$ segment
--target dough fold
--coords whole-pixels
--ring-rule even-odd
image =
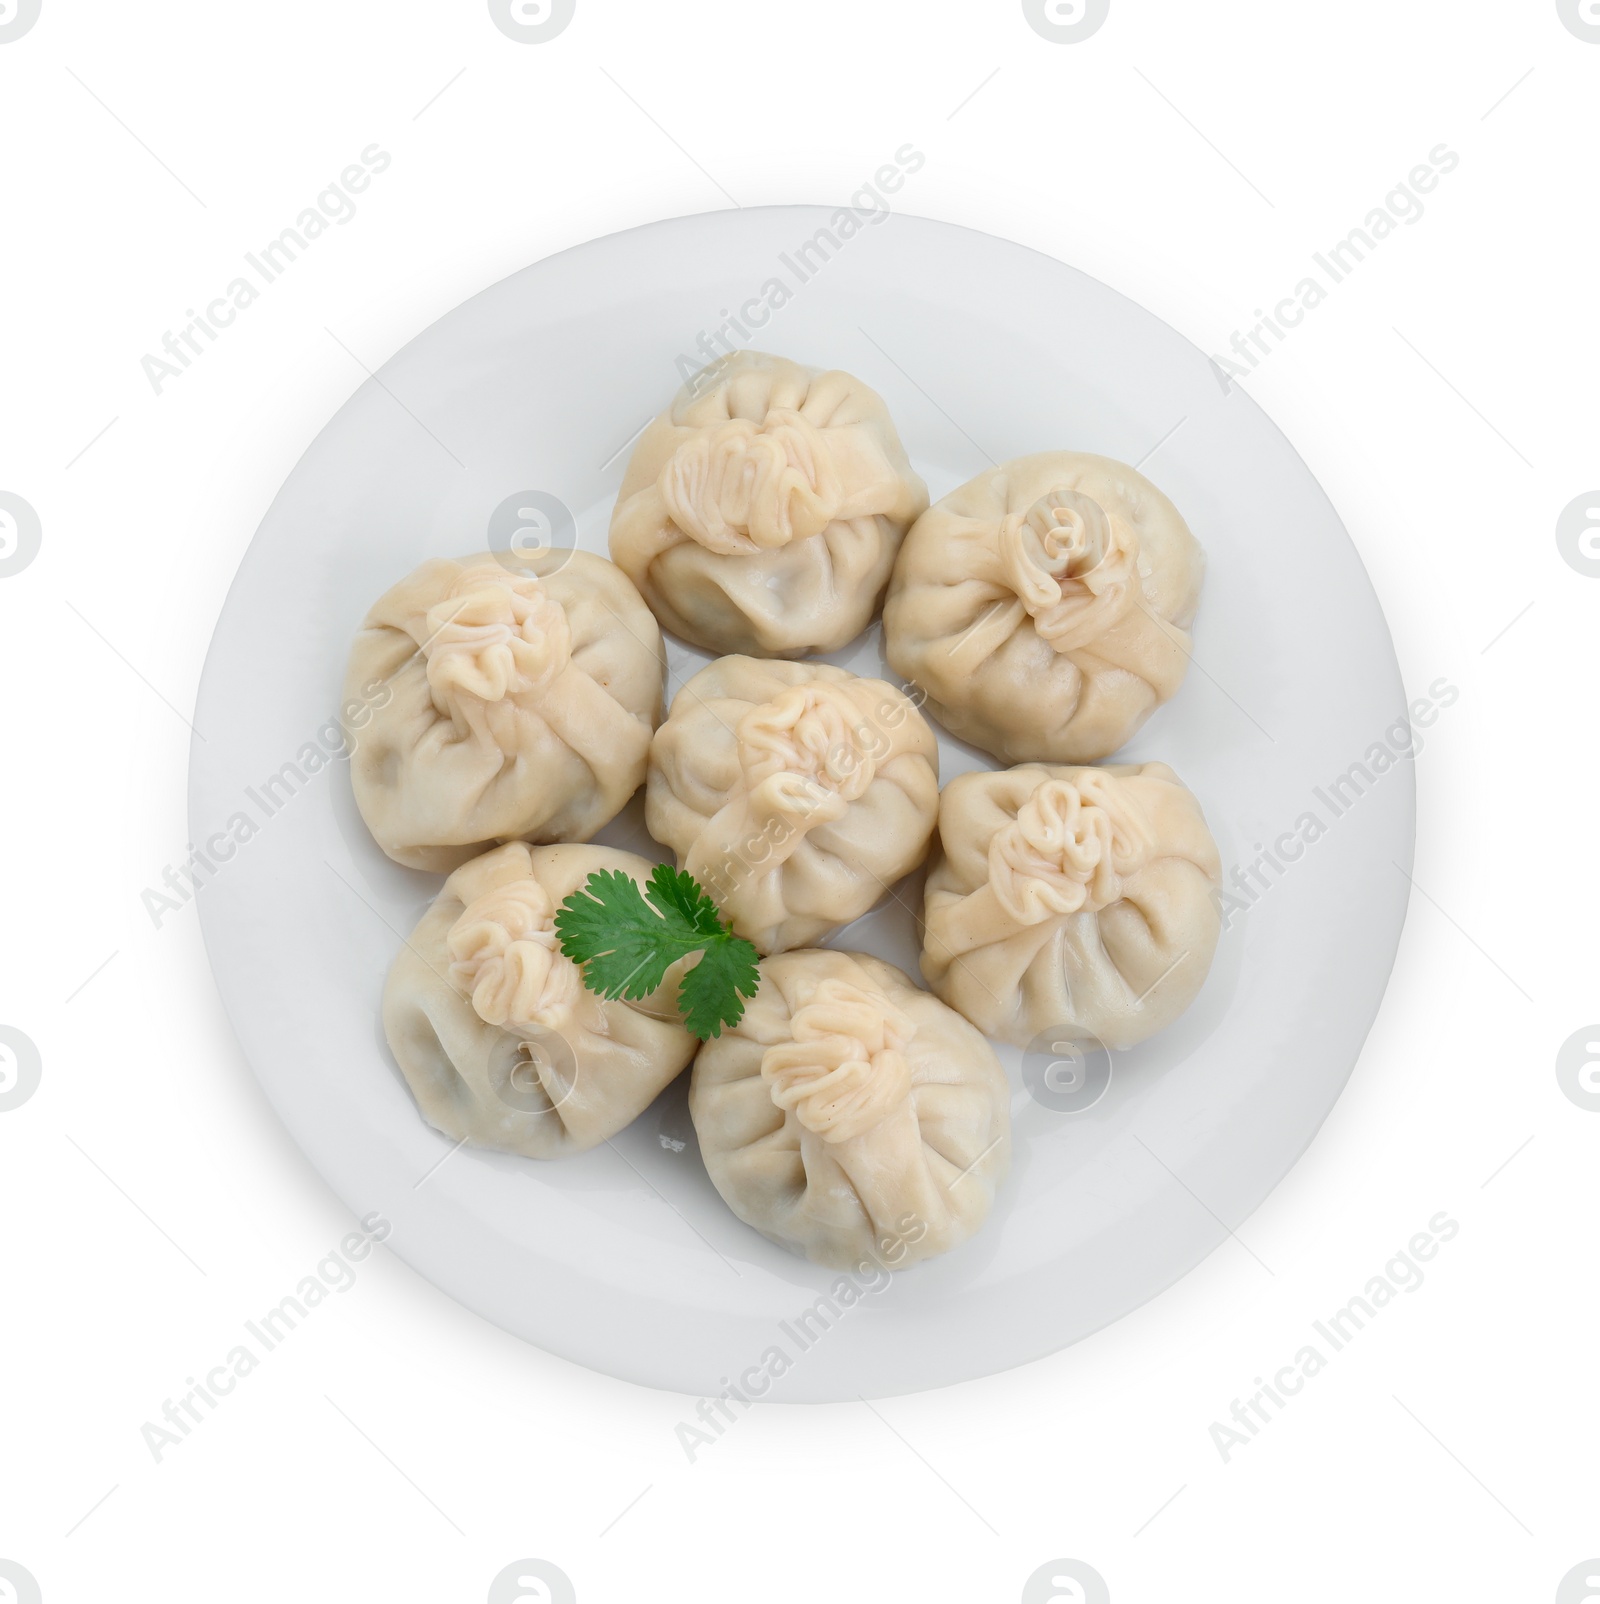
[[[1190,1005],[1207,976],[1220,933],[1221,860],[1198,803],[1166,764],[1092,768],[1034,765],[958,777],[941,795],[939,838],[925,890],[921,968],[932,990],[990,1037],[1026,1047],[1047,1031],[1074,1040],[1094,1038],[1113,1050],[1130,1047],[1168,1025]]]
[[[552,922],[561,903],[598,871],[622,871],[643,885],[653,866],[643,858],[599,846],[568,844],[534,847],[515,841],[475,858],[455,871],[398,955],[387,979],[381,1012],[387,1040],[425,1119],[446,1136],[539,1159],[558,1157],[592,1148],[631,1123],[690,1061],[697,1043],[678,1018],[676,991],[683,964],[673,966],[659,990],[641,1001],[605,1000],[584,988],[580,969],[561,953]]]
[[[938,809],[938,750],[934,733],[909,699],[893,686],[820,663],[797,663],[732,656],[715,661],[681,687],[652,745],[646,796],[646,827],[708,891],[737,932],[768,954],[810,944],[870,910],[897,880],[924,861]]]
[[[739,351],[713,364],[692,379],[643,433],[630,459],[610,526],[610,554],[639,588],[664,626],[683,639],[713,652],[785,657],[838,650],[859,635],[875,615],[904,533],[929,504],[925,486],[910,465],[881,397],[859,380],[842,372],[824,372],[760,352]]]
[[[867,955],[812,949],[763,959],[760,988],[739,1025],[701,1048],[691,1079],[690,1106],[708,1173],[737,1217],[793,1253],[839,1269],[901,1268],[957,1247],[984,1223],[1011,1159],[1007,1079],[992,1049],[975,1028],[892,966]]]
[[[1107,458],[1056,451],[1015,459],[958,487],[920,517],[901,548],[884,609],[884,652],[897,673],[926,692],[928,710],[946,728],[1004,761],[1094,762],[1117,750],[1183,682],[1204,568],[1204,554],[1173,504],[1136,470]]]
[[[552,549],[530,557],[514,571],[491,555],[428,562],[379,598],[355,639],[346,676],[344,710],[354,791],[363,819],[386,854],[408,867],[445,873],[497,842],[514,839],[542,842],[587,840],[621,810],[645,776],[650,738],[661,717],[666,665],[659,627],[627,577],[605,558]]]

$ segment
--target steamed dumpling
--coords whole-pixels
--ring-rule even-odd
[[[518,841],[483,854],[455,871],[393,964],[383,998],[383,1024],[389,1044],[427,1122],[447,1136],[540,1159],[584,1151],[613,1135],[635,1119],[688,1063],[697,1044],[679,1019],[675,1001],[679,965],[658,991],[642,1001],[604,1000],[585,988],[580,969],[561,952],[552,924],[560,903],[599,871],[623,871],[643,885],[653,866],[643,858],[599,846],[566,844],[532,848]]]
[[[871,910],[896,880],[924,861],[938,812],[938,748],[932,730],[904,693],[883,681],[863,679],[837,667],[730,656],[715,661],[682,686],[652,744],[646,806],[647,828],[713,896],[736,931],[766,954],[808,944]]]
[[[881,397],[859,380],[840,371],[823,372],[757,352],[740,350],[699,373],[645,430],[630,460],[611,523],[610,554],[639,588],[666,629],[712,652],[783,656],[838,650],[862,633],[876,611],[905,531],[928,504],[925,485],[912,470]]]
[[[585,841],[618,813],[644,779],[651,736],[661,716],[666,666],[659,627],[627,577],[603,557],[552,549],[518,562],[516,573],[492,555],[427,562],[378,600],[353,643],[344,704],[371,714],[363,728],[350,727],[353,787],[362,816],[384,852],[406,866],[444,873],[501,840]]]
[[[783,1247],[835,1269],[901,1268],[953,1248],[983,1225],[1010,1160],[1008,1084],[994,1051],[976,1029],[894,967],[869,955],[806,949],[762,960],[760,989],[737,1026],[700,1049],[691,1080],[690,1109],[709,1176],[735,1215]]]
[[[1193,1001],[1208,973],[1220,932],[1220,857],[1196,799],[1164,763],[1096,768],[1031,766],[959,776],[940,797],[940,845],[926,883],[922,971],[933,990],[989,1036],[1024,1047],[1048,1031],[1076,1041],[1093,1037],[1112,1049],[1128,1048],[1174,1021]]]
[[[1016,459],[975,478],[943,498],[918,520],[901,551],[884,611],[885,653],[896,672],[927,691],[929,711],[952,732],[1006,761],[1094,762],[1124,745],[1155,707],[1175,694],[1184,677],[1204,567],[1204,554],[1172,502],[1133,468],[1100,456],[1058,451]]]

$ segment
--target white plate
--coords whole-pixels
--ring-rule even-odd
[[[1057,1350],[1132,1310],[1194,1266],[1258,1205],[1308,1144],[1349,1076],[1389,975],[1405,910],[1415,820],[1411,763],[1371,764],[1361,800],[1329,787],[1377,744],[1404,751],[1406,701],[1383,613],[1339,519],[1297,454],[1248,397],[1223,391],[1205,356],[1148,313],[1080,273],[1016,245],[952,226],[896,215],[841,239],[825,264],[798,250],[837,215],[818,208],[763,208],[677,219],[599,240],[528,268],[476,297],[413,340],[347,403],[296,466],[247,553],[218,624],[198,700],[191,780],[193,841],[254,829],[201,893],[202,920],[218,983],[245,1051],[282,1118],[320,1172],[355,1212],[382,1211],[400,1256],[471,1309],[557,1354],[631,1380],[708,1396],[759,1368],[788,1371],[766,1395],[798,1401],[895,1394],[974,1378]],[[1109,1093],[1087,1113],[1051,1115],[1016,1084],[1017,1158],[988,1226],[966,1247],[880,1286],[861,1282],[828,1320],[796,1321],[839,1281],[769,1245],[725,1210],[698,1160],[681,1079],[615,1145],[549,1165],[451,1145],[422,1122],[382,1041],[377,1012],[386,966],[439,883],[387,861],[363,830],[342,762],[317,769],[305,747],[328,748],[349,639],[372,599],[425,558],[485,549],[491,513],[513,494],[542,489],[574,510],[581,546],[600,552],[631,436],[668,400],[699,337],[753,301],[770,320],[743,343],[858,374],[882,393],[935,499],[997,459],[1066,446],[1140,463],[1182,510],[1210,556],[1191,673],[1124,755],[1169,761],[1199,795],[1230,870],[1313,814],[1324,830],[1232,919],[1200,1001],[1174,1029],[1119,1061]],[[916,970],[910,907],[893,900],[836,938]],[[651,854],[637,802],[600,840]],[[876,628],[835,662],[884,673]],[[943,778],[988,761],[942,736]],[[671,642],[674,688],[705,659]]]

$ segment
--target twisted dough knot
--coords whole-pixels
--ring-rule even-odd
[[[487,892],[462,910],[446,937],[450,982],[469,998],[483,1021],[516,1032],[521,1027],[534,1026],[558,1030],[568,1021],[581,989],[580,971],[561,951],[553,926],[555,909],[540,883],[530,878]]]
[[[737,418],[700,432],[681,444],[660,472],[659,489],[672,522],[701,545],[718,554],[752,554],[820,534],[836,516],[845,496],[833,453],[824,435],[794,410],[773,409],[760,424]]]
[[[784,788],[800,799],[809,793],[815,803],[850,802],[861,798],[876,777],[877,758],[887,750],[888,740],[867,720],[857,702],[841,686],[817,681],[786,690],[773,700],[755,707],[741,719],[737,732],[740,761],[748,790],[782,775],[803,783]]]
[[[1080,491],[1062,488],[1047,493],[1024,514],[1006,514],[999,528],[999,551],[1006,577],[1034,621],[1035,632],[1059,653],[1082,648],[1101,634],[1123,612],[1138,574],[1138,538],[1129,524]]]
[[[996,833],[989,847],[989,880],[998,901],[1009,916],[1022,925],[1035,925],[1053,916],[1098,911],[1122,899],[1124,883],[1146,865],[1154,848],[1154,836],[1140,808],[1112,776],[1084,770],[1075,781],[1045,780],[1020,808],[1015,820]]]
[[[571,636],[564,608],[546,592],[537,577],[516,575],[491,562],[463,569],[447,595],[430,607],[424,617],[421,648],[426,658],[429,684],[442,711],[463,695],[489,702],[541,692],[564,670],[570,658]]]
[[[831,976],[818,985],[810,1002],[793,1012],[789,1040],[766,1048],[760,1070],[775,1106],[793,1111],[801,1126],[833,1144],[864,1134],[905,1101],[911,1091],[911,1071],[905,1052],[915,1031],[910,1019],[882,996]]]

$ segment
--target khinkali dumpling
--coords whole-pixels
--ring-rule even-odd
[[[650,739],[661,715],[666,666],[660,630],[628,578],[603,557],[551,549],[520,561],[516,573],[492,555],[427,562],[378,600],[353,643],[344,704],[371,714],[363,728],[350,728],[353,787],[362,816],[384,852],[409,867],[445,873],[500,840],[585,841],[618,813],[644,779]]]
[[[1132,1046],[1170,1023],[1190,1005],[1206,978],[1220,935],[1220,857],[1196,799],[1164,763],[1096,768],[1029,766],[958,776],[941,795],[938,848],[926,882],[922,971],[933,990],[991,1037],[1025,1046],[1047,1031],[1076,1041],[1092,1037],[1114,1050]]]
[[[946,496],[919,519],[902,548],[884,611],[885,653],[895,671],[927,692],[929,711],[953,733],[1006,761],[1093,762],[1123,746],[1155,707],[1175,694],[1184,676],[1204,568],[1204,554],[1172,502],[1136,470],[1104,457],[1060,451],[1019,458],[979,476]]]
[[[646,827],[713,896],[736,931],[766,954],[809,944],[870,910],[896,880],[924,861],[938,812],[938,748],[932,729],[905,695],[884,681],[863,679],[831,665],[729,656],[713,662],[682,686],[652,744],[646,800]]]
[[[386,1037],[426,1120],[446,1136],[537,1158],[553,1158],[591,1148],[628,1125],[689,1062],[697,1043],[680,1022],[675,1000],[681,964],[673,966],[659,991],[640,1001],[604,1000],[584,987],[580,968],[562,953],[552,923],[561,903],[598,871],[622,871],[643,885],[653,866],[641,857],[599,846],[566,844],[532,848],[518,841],[490,851],[456,870],[395,960],[385,989],[382,1014]]]
[[[913,472],[881,397],[852,375],[808,369],[784,358],[740,350],[698,374],[645,430],[630,459],[611,523],[610,554],[641,590],[664,627],[706,650],[784,656],[838,650],[861,633],[875,613],[905,531],[929,503],[923,481]]]
[[[735,1215],[777,1243],[820,1264],[838,1268],[903,1267],[955,1247],[982,1226],[1010,1161],[1009,1086],[994,1051],[978,1031],[894,967],[869,955],[806,949],[762,960],[760,989],[737,1026],[702,1046],[691,1079],[690,1108],[708,1174]]]

